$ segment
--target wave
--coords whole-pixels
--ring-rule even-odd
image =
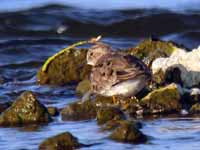
[[[80,8],[84,9],[103,10],[115,10],[146,9],[165,9],[173,11],[182,11],[195,10],[199,11],[200,1],[198,0],[155,0],[150,2],[149,0],[141,0],[137,1],[125,0],[96,0],[75,0],[71,1],[67,0],[37,0],[31,1],[23,0],[17,1],[19,0],[1,0],[0,11],[1,12],[9,12],[25,10],[33,8],[35,8],[52,4],[56,4],[66,6]]]
[[[176,33],[186,32],[193,30],[200,30],[199,23],[200,25],[200,13],[178,13],[166,10],[154,9],[145,9],[113,11],[99,11],[78,9],[55,5],[49,5],[51,6],[42,7],[29,10],[12,13],[13,12],[1,13],[0,16],[0,39],[11,36],[17,36],[18,38],[23,36],[30,37],[45,37],[72,36],[95,36],[101,34],[107,36],[123,36],[140,37],[144,37],[153,35],[160,36]]]

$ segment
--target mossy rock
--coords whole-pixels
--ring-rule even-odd
[[[122,124],[126,123],[130,123],[138,129],[142,127],[142,124],[139,122],[127,120],[111,120],[107,122],[102,126],[102,130],[113,130],[120,126]]]
[[[113,131],[109,137],[111,139],[119,142],[132,143],[143,143],[147,141],[147,137],[140,131],[139,130],[132,122],[128,121],[123,121],[125,122],[121,122],[119,126]]]
[[[105,123],[111,120],[123,120],[125,119],[125,115],[124,114],[119,108],[113,107],[102,107],[98,109],[97,114],[97,123],[100,124],[100,125]]]
[[[90,100],[86,100],[88,101],[80,102],[75,102],[68,105],[67,107],[63,108],[61,112],[62,120],[70,120],[74,121],[83,120],[94,119],[96,116],[96,106],[94,102]]]
[[[168,113],[179,112],[181,109],[181,103],[180,101],[181,97],[178,88],[176,84],[172,83],[173,84],[168,85],[165,87],[160,88],[155,90],[151,92],[146,96],[142,99],[141,100],[140,104],[143,108],[145,114],[164,113]]]
[[[3,126],[15,126],[27,124],[38,123],[47,123],[52,120],[49,113],[48,112],[44,105],[43,105],[38,101],[36,97],[32,92],[28,91],[27,91],[23,93],[22,93],[13,104],[0,115],[0,125]]]
[[[159,57],[166,57],[170,56],[172,52],[176,50],[176,46],[173,43],[169,42],[162,41],[149,39],[147,39],[145,40],[137,45],[137,46],[133,48],[129,48],[127,51],[127,53],[135,56],[139,58],[140,59],[144,60],[144,61],[147,65],[151,65],[152,61]]]
[[[74,82],[78,82],[88,77],[91,68],[90,66],[86,64],[86,59],[87,49],[70,49],[70,50],[66,52],[59,56],[50,63],[46,71],[47,72],[44,72],[41,70],[40,69],[37,75],[37,79],[38,83],[43,85],[44,84],[61,85],[65,85],[65,84]]]
[[[50,115],[53,116],[58,116],[59,114],[59,112],[57,108],[55,107],[47,107],[47,109]]]
[[[94,101],[97,106],[101,107],[108,106],[112,106],[114,104],[113,101],[113,97],[107,97],[99,95],[96,95],[95,100]],[[116,101],[119,101],[119,98],[117,97],[115,97]]]
[[[200,104],[198,103],[197,103],[193,105],[192,106],[189,111],[191,114],[200,114]]]
[[[80,82],[79,83],[76,88],[76,93],[79,95],[83,95],[91,89],[90,85],[90,81],[87,79],[84,80]]]
[[[79,142],[77,138],[72,135],[72,134],[68,132],[64,132],[64,133],[59,134],[55,136],[48,138],[41,143],[39,147],[39,150],[71,150],[81,147],[82,144],[80,143]]]

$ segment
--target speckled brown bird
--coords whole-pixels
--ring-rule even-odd
[[[87,56],[87,60],[88,64],[92,65],[93,67],[90,75],[91,87],[92,92],[95,93],[105,96],[124,96],[126,97],[133,96],[143,89],[151,79],[151,73],[147,66],[140,60],[132,55],[128,55],[123,53],[114,52],[111,47],[105,44],[101,43],[97,43],[97,44],[91,47],[88,51]]]

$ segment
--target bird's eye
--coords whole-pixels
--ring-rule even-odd
[[[91,51],[90,56],[93,56],[93,52],[92,53]]]

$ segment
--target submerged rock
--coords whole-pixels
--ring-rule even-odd
[[[103,124],[111,120],[124,120],[125,118],[125,116],[123,112],[119,109],[114,107],[101,107],[97,112],[97,123],[99,124]]]
[[[161,57],[165,57],[170,56],[172,52],[174,52],[176,50],[176,46],[172,43],[170,42],[166,42],[157,40],[147,39],[140,43],[135,47],[133,48],[129,48],[127,51],[127,53],[135,56],[143,60],[147,65],[151,65],[152,62],[157,58]]]
[[[115,140],[119,142],[137,143],[143,143],[147,141],[147,137],[140,131],[137,128],[134,123],[127,121],[125,121],[120,123],[119,127],[118,127],[113,131],[109,137],[110,139]]]
[[[52,61],[48,67],[46,72],[42,72],[42,70],[39,71],[37,77],[38,83],[41,84],[45,84],[62,85],[73,82],[78,82],[86,78],[88,75],[90,71],[90,65],[89,67],[86,63],[86,56],[87,50],[85,49],[70,49],[70,50],[59,56],[54,60]]]
[[[22,93],[12,105],[0,115],[0,125],[3,126],[11,126],[35,123],[46,123],[52,120],[49,113],[48,112],[44,105],[43,105],[38,101],[36,97],[32,92],[28,91]]]
[[[79,95],[84,95],[86,92],[90,90],[90,81],[87,79],[84,80],[80,82],[79,83],[77,87],[76,88],[76,93]]]
[[[182,49],[178,49],[172,53],[170,57],[166,58],[158,58],[152,62],[152,72],[154,75],[155,76],[158,72],[162,71],[164,74],[164,78],[169,80],[172,82],[176,82],[181,84],[185,87],[189,87],[198,86],[200,85],[200,47],[196,48],[198,49],[193,49],[192,51],[188,52],[186,50]]]
[[[86,100],[88,101],[80,102],[75,102],[68,105],[67,107],[63,108],[61,112],[62,120],[71,120],[75,121],[82,120],[94,119],[96,116],[96,106],[94,102],[90,100]]]
[[[57,108],[55,107],[47,107],[47,109],[50,115],[53,116],[58,116],[59,114],[59,112]]]
[[[82,145],[83,144],[79,143],[78,139],[72,135],[72,134],[68,132],[64,132],[64,133],[59,134],[55,136],[48,138],[41,143],[39,147],[39,150],[71,150],[81,147]]]
[[[181,109],[181,101],[180,103],[181,96],[179,92],[179,90],[176,84],[172,83],[173,84],[168,85],[165,87],[160,88],[153,91],[148,94],[148,95],[141,99],[140,105],[141,105],[145,114],[152,113],[150,114],[157,113],[166,113],[179,112]]]

